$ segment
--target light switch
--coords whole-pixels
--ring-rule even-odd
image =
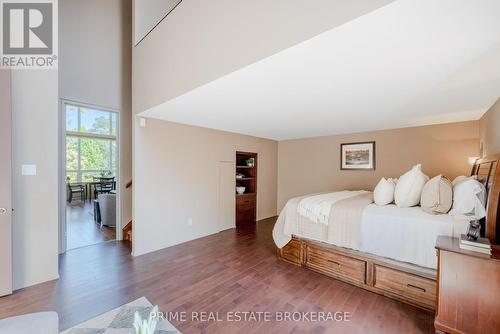
[[[22,167],[22,175],[35,175],[37,174],[37,170],[36,165],[32,164],[23,164]]]
[[[139,120],[139,126],[142,127],[146,127],[146,118],[142,117],[140,117]]]

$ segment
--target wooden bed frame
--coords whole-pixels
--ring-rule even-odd
[[[422,267],[412,264],[398,261],[362,252],[339,247],[329,244],[292,236],[292,240],[285,246],[277,251],[277,256],[281,260],[310,269],[376,293],[396,299],[415,306],[429,310],[435,310],[436,304],[436,270]],[[493,243],[499,243],[500,233],[499,229],[500,213],[499,207],[500,197],[500,155],[497,155],[476,160],[470,175],[476,175],[481,182],[486,186],[488,194],[487,205],[487,216],[482,223],[486,230],[486,237]]]

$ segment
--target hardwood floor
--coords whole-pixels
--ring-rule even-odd
[[[260,221],[256,228],[249,228],[239,231],[229,230],[135,258],[129,255],[130,244],[122,242],[110,242],[69,251],[60,258],[60,280],[20,290],[11,296],[0,298],[0,318],[26,313],[45,310],[54,310],[59,313],[61,329],[67,328],[145,295],[154,304],[159,304],[161,311],[174,312],[186,311],[188,316],[194,312],[217,312],[224,319],[227,313],[237,311],[302,312],[314,311],[335,312],[350,312],[351,320],[347,322],[264,322],[231,322],[171,321],[182,333],[407,333],[433,333],[433,314],[327,277],[317,273],[277,260],[271,234],[275,218]]]
[[[74,200],[72,204],[67,204],[66,208],[67,226],[67,249],[73,249],[96,244],[116,239],[116,235],[115,228],[104,226],[100,228],[99,224],[94,222],[92,202],[87,201],[83,202],[79,200]]]

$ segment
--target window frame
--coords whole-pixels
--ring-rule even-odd
[[[67,177],[68,173],[76,173],[76,180],[71,181],[75,183],[83,183],[88,181],[83,180],[82,175],[86,173],[95,173],[111,171],[117,177],[119,161],[118,160],[118,134],[118,112],[102,109],[98,107],[90,107],[75,103],[65,102],[63,105],[63,111],[65,118],[64,128],[65,134],[65,154],[67,158],[67,138],[72,137],[78,139],[77,166],[78,169],[67,169],[65,162],[65,180]],[[100,170],[88,169],[81,169],[81,139],[88,139],[105,140],[109,141],[109,147],[110,157],[107,162],[108,168]],[[81,127],[81,117],[82,109],[90,109],[109,114],[109,124],[110,134],[101,134],[89,132],[84,132],[80,131]],[[78,131],[71,130],[67,130],[67,117],[68,107],[73,107],[77,109],[77,127]],[[115,134],[113,134],[113,117],[115,120]],[[115,168],[113,168],[113,157],[115,160]],[[113,151],[113,142],[114,144],[115,148]]]

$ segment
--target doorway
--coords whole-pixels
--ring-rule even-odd
[[[63,179],[61,189],[61,200],[64,209],[61,215],[61,252],[109,241],[116,240],[116,233],[119,220],[118,168],[119,152],[118,143],[119,115],[117,111],[70,101],[61,101],[62,131],[61,140],[62,164],[61,175]]]

